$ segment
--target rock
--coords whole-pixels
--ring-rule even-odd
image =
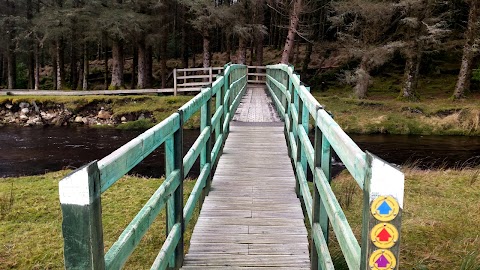
[[[31,118],[27,120],[26,124],[28,125],[32,125],[36,122],[33,121],[35,120]]]
[[[111,115],[108,111],[102,110],[100,110],[97,115],[97,118],[106,120],[109,119],[110,119]]]
[[[55,113],[51,114],[53,113],[43,113],[42,115],[43,119],[47,120],[48,121],[52,120],[53,118],[57,117],[57,114]]]
[[[33,122],[36,124],[40,124],[38,123],[43,124],[43,122],[41,118],[42,117],[37,116],[35,118],[34,116]]]
[[[21,110],[21,114],[25,115],[29,113],[30,112],[29,108],[22,108]]]
[[[14,106],[11,104],[5,104],[5,107],[9,110]]]
[[[82,120],[82,121],[84,124],[88,124],[89,123],[89,119],[87,117],[83,117]]]
[[[121,117],[121,122],[123,123],[127,122],[127,118],[124,116]]]
[[[25,121],[29,119],[29,117],[23,114],[22,115],[21,114],[19,118],[21,119],[19,120]]]
[[[31,105],[29,103],[25,102],[21,102],[19,105],[19,106],[21,109],[26,108],[27,108]]]
[[[74,120],[75,123],[83,123],[83,117],[79,116],[76,116]]]
[[[142,113],[138,118],[138,120],[144,120],[145,119],[145,115]]]

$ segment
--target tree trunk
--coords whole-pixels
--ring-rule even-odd
[[[162,88],[166,88],[166,87],[167,81],[166,83],[167,75],[167,68],[166,64],[167,60],[167,50],[168,32],[166,31],[162,31],[161,36],[160,53],[160,60],[161,86]]]
[[[10,89],[15,89],[16,87],[16,81],[17,77],[16,68],[16,56],[13,48],[11,47],[10,47],[7,54],[7,61],[8,71],[7,82],[8,80],[7,88]]]
[[[137,83],[138,65],[138,48],[137,44],[134,44],[133,49],[133,54],[132,67],[131,78],[132,76],[131,83],[131,89],[135,89],[137,87]]]
[[[468,23],[468,27],[465,34],[465,46],[464,44],[461,66],[453,97],[456,99],[464,98],[466,93],[469,89],[472,69],[472,65],[474,53],[475,40],[478,34],[478,7],[479,3],[475,0],[471,0],[470,3],[470,7]]]
[[[240,64],[246,64],[246,43],[244,38],[243,37],[239,37],[239,46],[237,59],[237,63]]]
[[[4,57],[3,53],[0,52],[0,86],[2,86],[4,81],[5,76],[4,75],[5,66],[4,63]]]
[[[53,89],[57,90],[57,64],[56,47],[54,42],[53,46],[51,54],[52,54],[52,79]]]
[[[76,38],[75,34],[76,33],[72,34],[72,38],[70,50],[70,77],[71,89],[77,89],[78,85],[79,76],[78,75],[78,59],[77,52],[74,42],[75,44]]]
[[[56,40],[56,56],[57,64],[56,68],[57,68],[56,72],[57,74],[56,78],[57,84],[57,90],[62,90],[64,86],[64,76],[65,72],[64,67],[64,57],[63,42],[61,38],[60,38]]]
[[[35,42],[34,47],[35,68],[34,77],[34,88],[35,90],[39,90],[40,88],[40,63],[39,54],[40,54],[39,50],[39,46],[37,42]]]
[[[421,58],[422,52],[417,47],[415,52],[407,56],[407,61],[406,61],[404,77],[404,81],[400,95],[401,98],[409,100],[416,100],[416,91],[418,79]]]
[[[254,35],[254,43],[256,55],[255,53],[255,59],[254,63],[258,66],[262,66],[263,64],[263,55],[264,37],[264,33],[260,31],[257,30]],[[256,24],[263,25],[264,23],[265,18],[264,11],[265,0],[259,0],[254,3],[256,4],[255,15],[256,15],[254,20]]]
[[[293,7],[293,9],[290,15],[290,23],[287,36],[285,43],[284,49],[282,54],[281,63],[286,64],[288,64],[290,55],[291,55],[294,46],[294,42],[299,21],[300,14],[302,9],[302,0],[294,0]]]
[[[124,62],[123,47],[123,43],[122,41],[118,39],[114,39],[112,43],[112,77],[110,87],[112,89],[119,89],[123,87],[124,81]]]
[[[146,50],[145,39],[143,38],[142,37],[138,43],[138,76],[137,87],[138,89],[142,89],[146,88],[147,73],[146,58]]]
[[[210,67],[210,35],[209,37],[208,33],[204,33],[203,38],[203,67],[205,68]]]
[[[153,85],[153,46],[147,46],[146,63],[146,87],[149,88]]]
[[[103,54],[104,60],[104,89],[107,89],[108,87],[108,82],[109,78],[108,76],[109,72],[108,59],[109,61],[108,52],[108,46],[106,42],[106,36],[104,39],[104,56]]]
[[[28,55],[28,89],[32,89],[36,86],[34,86],[35,82],[35,58],[34,53],[35,47],[34,49],[35,44],[33,40],[34,39],[29,38],[28,43],[29,50]],[[26,16],[28,21],[30,23],[33,17],[33,7],[32,0],[28,0],[26,1],[27,9]]]
[[[84,46],[84,50],[83,57],[84,55],[83,66],[84,64],[83,71],[83,80],[82,78],[83,83],[82,86],[82,90],[88,90],[88,86],[89,68],[89,63],[88,50],[88,46],[85,42]]]
[[[370,82],[370,77],[369,70],[366,65],[365,62],[369,60],[365,58],[367,57],[363,57],[362,61],[359,67],[356,71],[357,81],[355,86],[354,89],[355,97],[361,99],[366,98],[367,93],[369,84]]]
[[[313,43],[311,42],[307,42],[306,52],[305,53],[305,57],[302,66],[302,74],[304,77],[307,73],[309,64],[310,64],[311,59],[311,55],[313,51]]]

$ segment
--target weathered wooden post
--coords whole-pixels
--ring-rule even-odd
[[[177,94],[177,70],[178,69],[174,68],[173,73],[174,89],[174,96],[178,95]]]
[[[361,257],[361,262],[360,269],[364,270],[369,269],[377,270],[384,269],[399,269],[400,234],[404,195],[404,174],[393,166],[372,154],[367,152],[366,158],[368,166],[364,184],[364,202],[362,232]]]
[[[201,152],[200,161],[200,171],[206,166],[210,167],[209,171],[211,172],[212,163],[211,161],[212,143],[211,145],[212,139],[212,135],[214,130],[211,124],[211,107],[212,95],[213,91],[210,89],[210,97],[206,103],[202,106],[201,111],[201,125],[200,129],[202,133],[205,128],[210,128],[209,137],[204,147]],[[206,180],[206,184],[202,192],[202,197],[200,205],[202,205],[205,198],[208,194],[211,186],[212,173],[210,173]],[[204,89],[201,91],[208,91],[208,88]]]
[[[231,70],[231,66],[227,63],[224,67],[225,72],[224,76],[225,76],[224,86],[224,90],[222,98],[223,100],[224,112],[222,117],[222,121],[221,125],[223,126],[223,130],[224,140],[226,140],[226,137],[229,131],[228,127],[229,123],[226,123],[230,120],[226,118],[229,112],[229,96],[231,95],[230,84],[230,79],[232,71]]]
[[[64,251],[65,269],[105,269],[101,201],[100,174],[96,161],[95,161],[71,173],[59,182],[59,190],[60,200],[63,218],[62,227],[64,242]]]
[[[165,171],[166,178],[174,171],[178,170],[180,179],[178,187],[168,201],[166,213],[167,224],[166,235],[168,236],[175,224],[179,223],[181,228],[180,238],[176,247],[173,255],[169,262],[169,267],[177,269],[182,266],[184,257],[183,250],[184,241],[183,240],[184,231],[183,208],[183,178],[184,180],[183,164],[183,111],[179,110],[178,112],[180,120],[180,127],[165,143]]]

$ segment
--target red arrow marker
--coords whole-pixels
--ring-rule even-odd
[[[377,238],[382,242],[389,241],[390,237],[392,237],[389,233],[384,227],[381,232],[377,235]]]

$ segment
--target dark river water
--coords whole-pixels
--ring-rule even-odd
[[[80,128],[65,128],[45,127],[35,128],[13,127],[0,127],[0,177],[41,174],[66,168],[76,168],[96,159],[101,159],[141,133],[141,131],[127,131],[112,129]],[[362,150],[367,150],[388,161],[397,164],[415,162],[422,167],[448,167],[480,164],[480,137],[424,136],[374,135],[351,135],[352,139],[359,145]],[[164,175],[164,162],[163,147],[160,147],[130,172],[146,176],[157,177]],[[186,152],[200,133],[196,130],[186,130],[184,134],[184,151]],[[192,168],[190,176],[194,177],[198,175],[198,164]]]

